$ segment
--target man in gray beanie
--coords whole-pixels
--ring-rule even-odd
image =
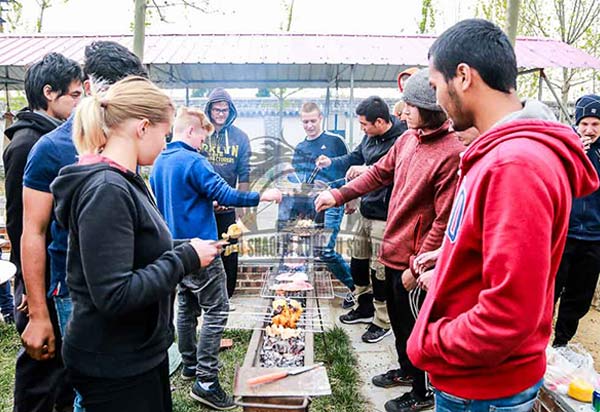
[[[406,353],[406,345],[426,292],[417,286],[418,273],[411,269],[414,258],[423,253],[440,248],[454,196],[458,175],[459,153],[464,149],[450,128],[446,115],[436,103],[435,92],[429,85],[427,70],[420,70],[409,78],[404,89],[405,113],[409,130],[401,136],[387,154],[364,173],[341,188],[323,192],[315,202],[318,211],[340,205],[379,188],[394,183],[390,197],[387,222],[378,260],[385,265],[386,300],[400,367],[374,377],[373,384],[380,387],[412,386],[412,390],[398,398],[389,401],[384,405],[387,412],[413,412],[431,408],[433,404],[433,395],[426,381],[425,373],[412,365]]]
[[[555,304],[560,299],[555,329],[554,346],[565,346],[576,333],[580,319],[586,315],[589,310],[597,284],[600,271],[600,189],[587,196],[573,199],[568,232],[565,247],[555,282],[555,293],[554,300]],[[589,158],[599,174],[600,171],[600,96],[591,94],[580,97],[576,102],[575,113],[576,128]]]

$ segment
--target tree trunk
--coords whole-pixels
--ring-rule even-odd
[[[146,0],[135,0],[135,6],[134,29],[134,52],[140,59],[143,63],[145,32],[146,3]]]
[[[506,32],[513,47],[515,44],[517,32],[519,16],[519,12],[520,0],[508,0],[507,5],[507,19]]]
[[[563,78],[563,82],[561,88],[561,101],[564,107],[568,109],[569,95],[570,89],[571,87],[569,79],[570,76],[569,69],[563,68],[562,70]],[[570,119],[565,118],[565,115],[561,109],[560,114],[560,121],[564,123],[565,122],[570,122]]]

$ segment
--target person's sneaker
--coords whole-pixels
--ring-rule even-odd
[[[368,316],[361,314],[358,310],[352,309],[351,311],[339,317],[340,322],[347,324],[365,323],[368,324],[373,321],[373,316]]]
[[[406,393],[399,397],[386,402],[384,405],[386,412],[413,412],[431,409],[434,407],[434,397],[432,396],[421,398],[412,391]]]
[[[197,379],[193,385],[190,394],[191,397],[196,400],[217,410],[227,410],[234,409],[236,406],[232,397],[225,392],[221,387],[218,380],[212,383],[208,389],[204,389],[199,381]]]
[[[235,304],[233,304],[230,300],[229,305],[229,312],[237,311],[236,310],[237,308]]]
[[[196,368],[194,367],[187,367],[184,365],[181,372],[181,379],[184,380],[191,380],[195,379],[196,375]]]
[[[343,309],[349,309],[353,307],[355,305],[356,301],[354,294],[352,292],[348,292],[344,298],[341,305]]]
[[[404,374],[402,369],[394,369],[390,370],[383,374],[374,376],[372,380],[373,385],[384,388],[389,388],[397,386],[412,386],[413,378]]]
[[[385,329],[378,326],[374,324],[370,324],[366,331],[361,337],[363,342],[368,343],[376,343],[380,341],[386,337],[392,334],[391,329]]]

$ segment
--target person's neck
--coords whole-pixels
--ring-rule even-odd
[[[116,135],[117,136],[111,136],[104,148],[101,155],[109,159],[135,173],[137,168],[137,157],[138,149],[134,139]]]
[[[381,136],[385,134],[392,128],[393,124],[393,123],[391,120],[386,126],[383,131],[378,135]]]
[[[194,147],[193,143],[188,139],[187,139],[184,137],[179,137],[174,135],[172,141],[173,142],[180,142],[185,144],[197,150],[198,148],[199,147]]]
[[[522,110],[522,104],[514,90],[509,94],[494,90],[487,92],[479,98],[474,111],[474,125],[482,134],[491,128],[502,119],[508,115],[517,111]]]
[[[306,136],[306,139],[310,141],[315,140],[319,138],[323,132],[321,131],[313,137]]]

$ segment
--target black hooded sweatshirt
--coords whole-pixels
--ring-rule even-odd
[[[3,153],[3,159],[5,174],[6,218],[7,233],[11,242],[11,252],[10,261],[17,266],[17,276],[20,281],[22,275],[20,253],[20,244],[23,227],[23,206],[22,202],[23,180],[24,171],[29,153],[34,145],[42,136],[56,128],[60,124],[58,120],[54,122],[49,118],[34,112],[27,107],[17,113],[15,123],[5,130],[5,134],[10,141]]]
[[[346,155],[332,158],[332,167],[343,170],[347,170],[350,166],[357,165],[365,165],[369,166],[374,164],[382,157],[389,152],[398,137],[408,130],[406,122],[397,120],[393,115],[391,119],[392,124],[391,128],[382,135],[370,137],[365,135],[359,145],[350,153]],[[365,194],[361,197],[360,208],[361,215],[369,219],[386,221],[392,185]]]
[[[192,246],[187,241],[174,247],[170,233],[147,188],[141,177],[125,169],[121,170],[105,162],[85,165],[74,165],[63,168],[51,187],[55,200],[55,212],[58,222],[69,231],[67,259],[67,284],[73,304],[72,316],[64,336],[63,355],[66,366],[86,376],[105,378],[119,378],[138,375],[155,367],[167,357],[167,350],[173,341],[173,316],[171,295],[184,275],[200,268],[200,262]]]

